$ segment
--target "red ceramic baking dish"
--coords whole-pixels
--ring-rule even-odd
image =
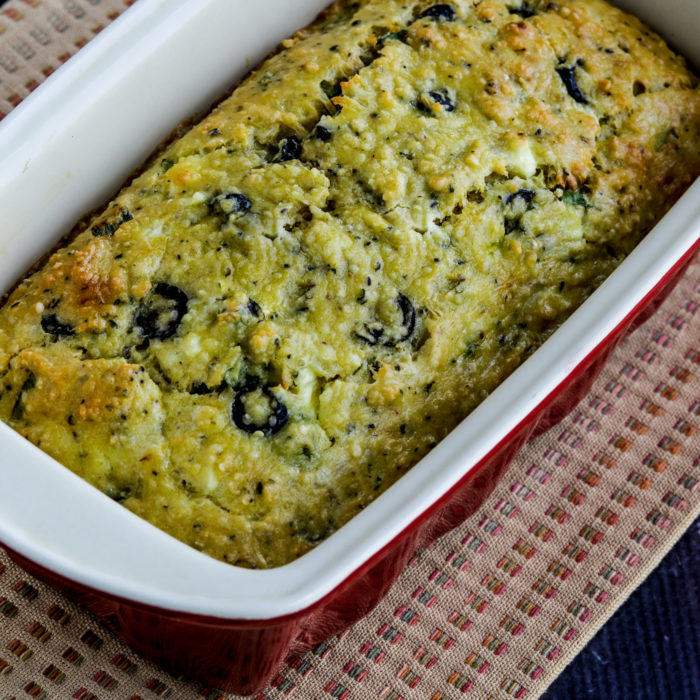
[[[92,608],[132,649],[172,671],[235,692],[249,694],[261,690],[288,654],[301,652],[362,617],[382,598],[413,552],[455,526],[478,509],[516,453],[528,439],[555,423],[585,394],[599,370],[624,334],[650,315],[685,269],[697,248],[700,231],[700,182],[696,182],[620,267],[560,329],[425,458],[355,518],[305,556],[280,568],[261,571],[245,570],[216,561],[170,538],[97,491],[0,423],[0,541],[21,566]],[[5,290],[86,211],[105,201],[177,123],[213,101],[286,36],[307,23],[327,4],[324,0],[261,0],[251,4],[224,0],[141,0],[50,78],[0,124],[0,291]],[[625,0],[623,7],[640,15],[696,63],[700,61],[695,35],[700,27],[700,5],[694,0],[670,0],[661,7],[655,0]]]

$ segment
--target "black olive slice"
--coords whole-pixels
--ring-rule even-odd
[[[182,319],[187,312],[188,304],[188,297],[181,289],[173,285],[159,282],[143,301],[135,317],[135,324],[146,339],[166,340],[176,334]]]
[[[580,90],[575,78],[576,66],[572,66],[568,67],[555,68],[565,86],[569,95],[577,102],[581,104],[588,104],[587,100]]]
[[[454,111],[455,107],[454,103],[450,99],[447,95],[442,92],[438,91],[430,91],[428,94],[435,102],[439,104],[448,112]]]
[[[449,3],[443,3],[434,5],[428,8],[420,14],[420,18],[429,18],[438,21],[454,21],[458,18],[454,6]]]
[[[517,15],[524,19],[528,19],[536,14],[535,10],[530,7],[527,3],[523,3],[520,7],[509,7],[508,11],[510,14]]]
[[[127,207],[123,207],[119,217],[110,221],[95,225],[91,228],[91,232],[94,237],[111,237],[121,225],[133,219],[132,215]]]
[[[251,434],[259,431],[268,436],[274,435],[284,427],[289,419],[288,410],[284,403],[275,396],[269,388],[263,387],[242,388],[236,395],[233,402],[231,412],[233,422],[240,429]],[[246,408],[246,399],[250,399],[252,394],[260,394],[256,398],[264,403],[265,416],[263,420],[255,421]]]
[[[60,321],[56,315],[52,313],[46,313],[42,316],[41,323],[42,330],[46,333],[53,336],[55,341],[56,340],[61,337],[71,337],[75,335],[75,331],[71,325]]]
[[[362,332],[356,332],[355,335],[357,338],[370,345],[375,346],[379,344],[384,334],[384,330],[377,324],[365,324]]]
[[[301,156],[302,148],[301,140],[294,136],[282,139],[279,143],[278,160],[281,161],[285,161],[297,159]]]
[[[504,223],[504,227],[505,235],[508,235],[514,232],[523,230],[521,228],[522,223],[520,215],[519,217],[513,218],[505,218]]]
[[[365,324],[361,332],[355,332],[355,336],[360,340],[370,345],[375,346],[380,344],[386,347],[392,347],[399,343],[408,341],[415,331],[417,315],[414,306],[410,301],[403,293],[399,293],[397,297],[394,301],[402,315],[401,324],[404,329],[403,333],[398,337],[387,337],[384,330],[379,322],[369,323]]]
[[[213,389],[210,389],[206,383],[200,381],[196,381],[191,384],[189,388],[188,393],[196,395],[205,395],[211,393],[213,393]]]
[[[201,396],[213,393],[217,390],[214,388],[210,388],[205,382],[199,381],[195,381],[189,386],[188,393]]]
[[[24,413],[23,397],[25,392],[30,391],[36,386],[36,378],[34,374],[30,372],[29,375],[22,385],[19,392],[12,410],[11,415],[12,420],[22,420]]]
[[[209,201],[209,208],[212,214],[221,217],[224,221],[234,214],[243,214],[250,210],[252,205],[250,200],[246,195],[239,192],[228,192],[212,197]]]
[[[516,192],[509,195],[506,199],[506,204],[509,205],[513,203],[517,198],[521,198],[527,206],[531,203],[535,195],[535,191],[521,188]]]
[[[247,305],[247,309],[250,314],[256,318],[260,319],[264,319],[265,315],[262,310],[260,306],[256,301],[251,298],[250,297]]]
[[[506,212],[504,222],[505,234],[507,235],[516,231],[522,231],[522,216],[528,210],[535,195],[535,191],[522,188],[506,197],[505,205],[510,207]]]
[[[402,313],[402,322],[405,329],[404,335],[398,339],[398,342],[406,342],[413,334],[416,327],[416,311],[413,305],[407,297],[403,294],[399,292],[396,302]]]
[[[199,381],[195,381],[189,386],[188,393],[195,395],[204,395],[217,393],[218,394],[222,393],[226,387],[226,382],[221,382],[218,386],[210,387],[205,382]]]
[[[314,133],[315,137],[319,139],[324,142],[329,142],[332,137],[332,132],[328,128],[320,124],[315,127]]]
[[[429,91],[427,94],[430,99],[435,103],[440,104],[445,112],[453,112],[455,109],[455,104],[444,91],[437,90],[435,91]],[[417,106],[420,111],[432,113],[432,111],[421,101],[419,101]]]

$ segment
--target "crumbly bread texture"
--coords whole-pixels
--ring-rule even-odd
[[[0,419],[124,506],[195,548],[224,561],[250,567],[275,567],[298,557],[350,519],[433,447],[556,328],[609,274],[700,172],[700,91],[682,59],[637,20],[599,0],[457,0],[441,4],[411,0],[336,2],[311,26],[287,41],[202,122],[173,144],[40,270],[19,284],[0,313]]]

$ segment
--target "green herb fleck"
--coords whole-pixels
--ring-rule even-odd
[[[668,128],[664,129],[657,135],[654,146],[654,151],[659,151],[668,141],[672,137],[677,137],[677,133],[673,127]]]
[[[476,357],[480,349],[480,345],[478,341],[473,340],[468,342],[467,342],[463,354],[466,359],[472,359]]]
[[[579,191],[569,190],[565,190],[562,196],[562,200],[564,203],[583,207],[588,208],[591,206],[588,201],[585,195]]]
[[[397,32],[390,32],[382,36],[379,41],[382,47],[387,41],[392,40],[403,42],[407,34],[407,30],[401,30]]]

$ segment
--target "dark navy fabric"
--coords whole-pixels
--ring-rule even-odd
[[[542,700],[700,700],[700,520],[697,520],[652,574],[605,625],[552,685]]]

